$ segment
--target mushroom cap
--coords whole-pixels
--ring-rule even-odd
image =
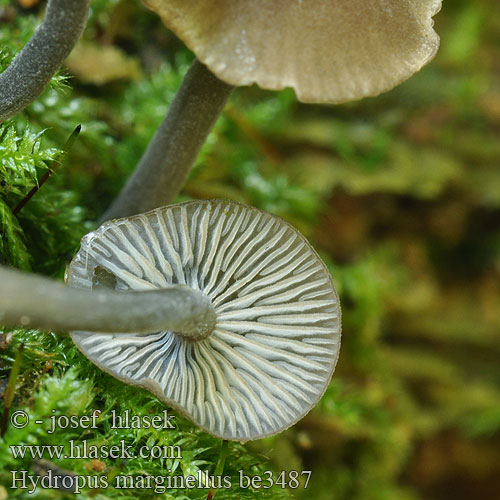
[[[104,371],[125,382],[145,388],[211,434],[226,439],[243,441],[261,438],[282,431],[304,416],[322,396],[330,380],[338,357],[341,330],[339,301],[329,271],[303,236],[282,219],[241,204],[217,200],[189,202],[157,209],[147,213],[106,223],[83,239],[81,248],[68,268],[67,280],[70,285],[88,288],[107,286],[122,290],[161,288],[171,284],[183,284],[201,291],[211,299],[216,313],[216,327],[207,338],[189,338],[167,331],[138,335],[133,333],[110,335],[87,332],[71,332],[72,338],[82,352]]]
[[[304,102],[338,103],[377,95],[392,88],[408,78],[430,60],[439,48],[439,38],[433,30],[432,16],[440,9],[441,0],[220,0],[213,1],[159,0],[143,0],[144,4],[158,13],[167,27],[174,31],[209,69],[221,79],[233,85],[248,85],[256,82],[262,88],[276,90],[288,87],[294,88],[298,99]]]

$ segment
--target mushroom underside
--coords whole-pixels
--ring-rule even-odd
[[[244,441],[274,434],[288,427],[304,416],[319,399],[328,385],[337,360],[340,342],[340,312],[338,299],[329,272],[304,237],[283,220],[250,207],[234,203],[211,201],[179,204],[105,224],[83,240],[81,248],[68,269],[67,280],[70,285],[87,288],[111,287],[120,290],[146,290],[181,284],[196,289],[209,297],[215,309],[216,324],[212,334],[201,338],[164,331],[145,335],[127,334],[108,335],[86,332],[72,332],[72,338],[84,354],[103,370],[130,384],[146,388],[211,434],[227,439]]]

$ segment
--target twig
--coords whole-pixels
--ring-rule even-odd
[[[49,0],[44,20],[35,32],[30,40],[6,70],[0,74],[0,123],[23,109],[37,98],[41,94],[52,77],[69,54],[81,35],[87,21],[90,0]]]
[[[217,477],[221,476],[223,472],[226,458],[228,453],[228,440],[223,440],[221,444],[221,448],[217,464],[215,469],[214,476],[214,482],[217,481]],[[212,500],[217,493],[217,489],[210,489],[207,496],[207,500]]]
[[[60,331],[79,330],[108,333],[147,333],[168,330],[187,336],[197,336],[211,333],[215,325],[215,313],[209,298],[201,292],[182,285],[173,285],[165,289],[148,291],[120,291],[103,289],[93,290],[75,288],[50,279],[5,268],[0,265],[0,324]]]
[[[119,195],[100,221],[137,214],[171,203],[182,188],[201,148],[222,110],[233,88],[216,77],[203,65],[195,60],[188,71],[171,105],[167,115],[155,134],[135,171]]]
[[[64,161],[69,151],[73,145],[81,130],[81,125],[78,125],[72,133],[64,145],[61,154],[54,160],[52,162],[47,171],[40,180],[14,209],[12,214],[17,215],[20,211],[43,185],[54,172],[58,166],[60,166]]]

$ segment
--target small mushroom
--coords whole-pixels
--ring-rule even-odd
[[[301,418],[316,404],[328,385],[337,360],[340,344],[340,314],[339,301],[329,271],[303,236],[283,220],[251,207],[224,201],[195,201],[157,209],[147,213],[106,223],[86,238],[67,271],[67,283],[76,287],[148,290],[181,285],[200,291],[210,299],[215,311],[216,323],[211,333],[162,331],[144,335],[128,334],[107,335],[80,331],[72,332],[72,338],[83,353],[103,370],[123,381],[149,390],[209,433],[222,438],[243,441],[265,437],[284,430]]]
[[[410,77],[433,57],[439,45],[439,38],[433,30],[432,16],[440,9],[441,0],[223,0],[209,1],[161,0],[142,0],[146,5],[160,15],[167,27],[173,30],[211,71],[224,81],[233,85],[246,85],[256,83],[263,88],[274,90],[292,86],[301,101],[337,103],[375,95],[388,90]]]
[[[165,23],[194,51],[200,62],[195,61],[186,75],[166,118],[157,131],[135,171],[100,221],[143,212],[174,201],[188,175],[196,156],[231,92],[231,87],[256,83],[266,89],[294,88],[298,98],[305,102],[336,103],[378,95],[407,79],[433,57],[439,47],[439,38],[433,30],[432,16],[440,9],[441,0],[239,0],[193,1],[175,0],[142,0],[146,5],[160,15]]]

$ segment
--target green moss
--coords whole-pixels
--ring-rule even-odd
[[[11,481],[11,470],[34,470],[32,457],[14,458],[10,447],[17,445],[64,445],[61,455],[70,454],[71,440],[79,448],[85,440],[89,451],[93,445],[102,449],[121,442],[129,448],[128,453],[135,455],[144,447],[180,447],[180,456],[177,450],[167,452],[168,458],[101,459],[97,460],[72,458],[53,459],[57,466],[83,476],[95,474],[92,467],[100,469],[99,475],[109,477],[115,472],[135,478],[134,483],[141,477],[157,476],[157,490],[161,490],[161,482],[163,477],[196,475],[200,471],[206,471],[213,476],[220,451],[221,440],[208,435],[161,403],[146,391],[127,386],[100,371],[80,355],[66,335],[61,337],[36,331],[17,330],[7,353],[0,356],[1,368],[6,372],[12,361],[11,353],[15,353],[21,342],[25,345],[22,366],[22,375],[18,381],[16,408],[29,414],[29,424],[21,429],[9,428],[4,438],[0,440],[0,483],[6,485]],[[219,491],[220,498],[261,498],[284,499],[290,496],[280,488],[263,491],[248,491],[238,487],[240,470],[249,475],[261,475],[270,467],[265,457],[250,453],[239,443],[231,443],[224,473],[235,486],[229,491]],[[131,416],[145,416],[163,415],[164,410],[175,417],[175,429],[113,428],[113,412],[122,417],[127,410]],[[100,412],[95,429],[84,428],[86,425],[58,429],[52,434],[51,418],[91,415],[96,411]],[[117,489],[111,487],[102,492],[108,498],[151,498],[155,490],[135,488],[131,490]],[[159,492],[159,498],[206,498],[208,489],[182,489]],[[14,490],[12,498],[28,498],[26,491]],[[49,489],[45,494],[48,499],[65,495]],[[82,498],[94,498],[88,490],[82,494]]]

